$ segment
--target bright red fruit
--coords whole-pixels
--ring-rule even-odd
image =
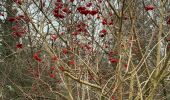
[[[71,13],[70,9],[65,7],[65,9],[64,7],[62,11],[66,13]]]
[[[101,33],[100,32],[99,37],[103,37],[107,34],[104,33]]]
[[[15,22],[16,20],[16,18],[14,17],[9,17],[6,19],[10,22]]]
[[[114,14],[111,12],[109,12],[109,15],[112,16]]]
[[[12,26],[12,30],[15,31],[19,30],[20,26],[19,28],[19,25],[14,25],[16,26]]]
[[[63,35],[66,33],[62,32],[59,34]]]
[[[61,18],[62,19],[66,17],[63,15],[63,14],[53,13],[56,18]]]
[[[68,53],[68,49],[66,48],[65,48],[62,50],[63,54],[67,54]]]
[[[15,37],[22,37],[23,36],[25,32],[21,31],[17,32],[12,32],[12,35]]]
[[[98,10],[91,10],[93,11],[89,11],[89,14],[93,15],[93,16],[97,14],[98,14]]]
[[[99,32],[102,33],[107,33],[107,30],[105,29],[103,29]]]
[[[66,71],[65,70],[63,66],[61,66],[58,68],[62,71]]]
[[[56,36],[58,35],[52,34],[51,37],[51,39],[55,41],[58,37]]]
[[[76,9],[79,11],[86,10],[86,7],[83,7],[81,6]]]
[[[70,33],[75,36],[79,34],[79,32],[75,32],[77,31]]]
[[[70,60],[72,61],[69,61],[69,65],[74,65],[75,64],[74,60]]]
[[[56,56],[54,56],[50,59],[53,61],[57,61],[58,59],[58,57]]]
[[[105,19],[103,19],[102,22],[103,25],[107,25],[107,20]]]
[[[84,46],[86,47],[85,48],[88,50],[92,49],[92,45],[88,44]]]
[[[113,58],[109,58],[109,61],[112,63],[116,63],[120,60],[119,59]]]
[[[108,30],[104,29],[100,31],[99,37],[104,37],[106,35],[107,31]]]
[[[16,44],[16,48],[20,49],[24,47],[23,46],[21,43],[17,43],[19,44]]]
[[[147,5],[145,8],[146,11],[149,11],[154,9],[155,8],[151,5]]]
[[[48,75],[52,78],[55,78],[55,74],[54,73],[50,73],[50,75]]]
[[[111,56],[113,56],[114,55],[119,53],[116,51],[109,51],[108,55]]]
[[[113,25],[113,21],[112,18],[108,24],[110,25]]]
[[[25,18],[25,16],[23,15],[18,15],[18,18]]]
[[[55,70],[55,66],[51,66],[50,69],[51,70]]]
[[[86,15],[90,13],[90,11],[88,10],[83,10],[81,11],[80,12],[80,13]]]
[[[40,51],[39,51],[35,53],[33,57],[35,57],[33,58],[39,62],[43,61],[42,60],[39,56],[39,54],[42,52]]]
[[[92,3],[90,2],[86,4],[86,7],[91,7],[92,5]]]
[[[77,8],[77,11],[82,14],[86,15],[90,13],[90,10],[87,10],[86,7],[81,6]]]

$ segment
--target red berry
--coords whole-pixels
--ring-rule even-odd
[[[17,19],[14,17],[9,17],[6,19],[10,22],[15,22]]]
[[[24,47],[23,46],[21,43],[17,43],[19,44],[16,44],[16,48],[20,49]]]
[[[61,66],[58,68],[62,71],[66,71],[65,70],[63,66]]]
[[[72,61],[69,61],[69,65],[74,65],[75,64],[74,60],[70,60]]]
[[[107,20],[105,19],[103,19],[102,22],[103,25],[107,25]]]
[[[105,29],[103,29],[99,32],[102,33],[107,33],[107,30]]]
[[[86,4],[86,7],[88,7],[92,6],[92,3],[90,2]]]
[[[66,48],[65,48],[62,50],[63,54],[67,54],[68,53],[68,49]]]
[[[107,31],[108,30],[104,29],[100,31],[99,37],[104,37],[106,35]]]
[[[115,58],[109,58],[109,61],[112,63],[117,63],[119,60]]]
[[[39,51],[35,53],[33,57],[35,57],[33,58],[39,62],[43,61],[42,60],[39,56],[39,54],[42,52],[40,51]]]
[[[52,34],[51,37],[51,39],[55,41],[58,37],[56,36],[58,35]]]
[[[151,5],[147,5],[145,8],[146,11],[153,10],[155,8]]]
[[[53,61],[59,60],[58,59],[58,57],[56,56],[54,56],[50,59]]]
[[[55,66],[51,66],[50,69],[51,70],[55,70]]]
[[[98,12],[98,10],[93,10],[89,12],[89,14],[93,15],[93,16],[97,14]]]
[[[53,73],[52,72],[49,76],[52,78],[55,78],[55,74]]]

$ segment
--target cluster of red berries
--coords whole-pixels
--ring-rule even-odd
[[[99,37],[103,37],[107,34],[107,30],[106,29],[102,29],[100,32]]]
[[[98,12],[98,9],[93,10],[89,10],[85,7],[83,6],[81,6],[77,8],[77,10],[80,14],[87,15],[88,15],[88,14],[93,16],[97,14],[98,14],[99,10]],[[90,6],[91,6],[91,2],[90,4],[87,5]]]
[[[61,18],[61,19],[65,18],[68,14],[72,13],[69,7],[65,6],[63,2],[61,1],[63,0],[57,0],[55,4],[55,7],[53,11],[53,15],[57,18]]]
[[[118,63],[119,61],[119,59],[115,58],[112,57],[116,55],[119,53],[115,51],[111,51],[109,52],[108,53],[108,58],[110,62],[114,64],[114,63]]]
[[[29,22],[29,18],[23,15],[19,15],[15,17],[8,17],[7,20],[8,21],[12,23],[14,23],[14,27],[13,25],[11,31],[12,29],[12,31],[11,35],[15,38],[19,38],[23,37],[26,33],[26,29],[24,28],[23,27],[20,23],[21,22],[25,21],[23,22]],[[20,48],[19,49],[23,48],[23,45],[21,43],[17,43],[16,46],[16,48]]]
[[[109,22],[107,19],[103,18],[101,23],[103,24],[101,25],[113,25],[113,20],[112,18]]]

